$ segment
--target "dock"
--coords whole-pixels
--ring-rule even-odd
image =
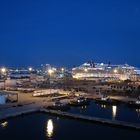
[[[34,113],[44,113],[48,114],[62,117],[76,120],[81,121],[89,122],[91,123],[95,123],[108,126],[115,127],[124,128],[129,129],[136,130],[140,131],[140,124],[133,123],[121,121],[115,120],[106,119],[102,118],[94,117],[85,115],[77,114],[66,112],[61,111],[51,110],[44,108],[44,104],[42,107],[42,104],[38,104],[32,103],[32,104],[24,106],[11,108],[5,109],[0,111],[0,121],[1,121],[15,117],[16,117],[27,114]]]
[[[36,104],[29,104],[31,105],[21,106],[22,107],[18,106],[13,108],[8,108],[4,110],[1,110],[0,113],[0,121],[1,121],[12,118],[17,117],[23,115],[34,113],[35,113],[39,112],[40,108],[41,107],[34,105]]]
[[[128,129],[129,127],[129,129],[140,130],[140,124],[131,123],[122,121],[113,120],[101,118],[94,117],[88,116],[77,114],[76,114],[65,112],[58,111],[45,109],[40,109],[40,111],[48,114],[56,115],[62,117],[66,117],[68,118],[77,120],[90,122],[95,123],[106,125],[115,127],[126,128]]]
[[[51,101],[60,100],[67,98],[67,96],[65,95],[61,96],[51,98]]]
[[[30,109],[28,110],[24,110],[23,112],[23,110],[16,113],[12,113],[4,115],[5,116],[0,117],[0,121],[12,118],[17,117],[23,115],[25,115],[38,112],[40,111],[37,109]]]

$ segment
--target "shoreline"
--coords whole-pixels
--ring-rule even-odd
[[[136,130],[140,130],[140,125],[123,121],[123,122],[115,120],[107,119],[96,117],[89,116],[77,114],[72,114],[67,112],[63,112],[51,110],[46,109],[43,107],[46,107],[54,103],[54,101],[48,102],[50,101],[46,99],[48,98],[38,98],[34,97],[34,99],[31,95],[33,94],[22,94],[18,93],[21,97],[19,102],[13,104],[9,104],[1,106],[0,107],[0,122],[5,120],[8,119],[16,117],[33,113],[39,113],[37,112],[45,113],[57,116],[73,119],[84,121],[87,121],[92,123],[96,123],[109,126],[126,128],[130,128]],[[111,98],[125,103],[128,101],[132,100],[136,100],[136,98],[128,98],[121,96],[110,96]],[[99,97],[99,95],[93,94],[86,94],[84,96],[93,100]],[[68,103],[69,99],[67,99],[62,102]],[[29,96],[29,98],[26,103],[25,101]]]
[[[0,122],[5,121],[5,120],[14,118],[24,115],[28,115],[34,113],[43,113],[52,115],[66,118],[71,119],[77,120],[78,121],[82,121],[89,122],[94,124],[94,123],[102,125],[106,125],[106,126],[119,128],[128,129],[139,131],[140,131],[140,124],[133,123],[122,121],[107,119],[97,117],[93,117],[84,115],[77,114],[65,112],[60,111],[50,110],[40,107],[38,108],[34,108],[30,109],[17,112],[5,115],[6,116],[0,117]]]

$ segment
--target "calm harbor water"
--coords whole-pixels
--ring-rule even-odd
[[[37,113],[39,114],[32,114],[11,119],[0,123],[0,138],[3,140],[7,140],[11,139],[16,140],[23,140],[27,139],[40,140],[74,140],[81,139],[79,140],[92,139],[116,139],[114,140],[123,139],[136,139],[140,137],[140,132],[132,130],[117,128],[106,126],[104,126],[100,124],[89,123],[75,120],[72,120],[64,118],[60,118],[41,113]],[[126,107],[126,105],[122,104],[118,106],[108,106],[96,104],[93,100],[89,106],[77,107],[72,107],[69,111],[69,112],[92,116],[105,118],[110,119],[126,121],[136,123],[140,123],[140,117],[139,110],[134,109]]]
[[[0,125],[0,139],[5,140],[23,140],[27,139],[36,140],[82,140],[89,139],[87,140],[94,139],[112,139],[116,140],[121,139],[138,139],[140,135],[140,132],[138,131],[123,129],[111,127],[84,122],[55,117],[54,116],[50,116],[46,114],[38,113],[40,114],[33,114],[25,116],[22,116],[8,120],[6,124],[6,121],[4,126]]]
[[[136,109],[127,107],[126,104],[121,104],[117,106],[113,105],[115,106],[110,106],[98,104],[94,101],[91,101],[90,105],[86,106],[78,107],[72,107],[70,111],[69,109],[69,112],[74,113],[76,113],[86,115],[97,117],[109,119],[116,120],[125,121],[135,123],[140,123],[140,109]]]

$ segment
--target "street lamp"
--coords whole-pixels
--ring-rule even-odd
[[[63,68],[61,70],[63,73],[65,69]]]
[[[6,79],[5,75],[7,70],[4,66],[2,69],[1,67],[1,71],[0,69],[2,76],[3,74],[4,80],[4,91],[5,89],[5,85]]]
[[[118,70],[116,69],[114,69],[114,73],[117,74],[118,72]]]
[[[32,72],[33,68],[31,67],[30,66],[28,70],[31,72]]]
[[[49,76],[50,88],[50,94],[51,92],[51,75],[55,72],[51,69],[49,69],[48,72]]]
[[[86,72],[89,70],[86,68],[83,70]]]
[[[29,67],[28,70],[30,77],[29,75],[30,79],[31,81],[33,69],[32,67]]]
[[[6,73],[6,68],[2,67],[4,68],[1,68],[1,73],[4,74]]]
[[[54,71],[51,69],[49,69],[48,72],[50,76],[52,75]]]

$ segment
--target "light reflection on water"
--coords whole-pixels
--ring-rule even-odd
[[[86,109],[82,109],[77,107],[72,107],[68,112],[72,113],[85,115],[102,118],[115,120],[122,121],[130,122],[135,123],[140,123],[140,109],[132,108],[129,107],[125,104],[113,105],[98,104],[94,101],[91,101],[90,105],[88,105],[87,104]]]
[[[28,139],[39,140],[84,140],[86,139],[89,140],[96,139],[94,140],[110,139],[117,140],[121,138],[122,139],[128,139],[132,138],[137,139],[139,138],[139,132],[130,130],[112,127],[90,123],[74,120],[61,118],[58,122],[56,117],[45,114],[40,113],[38,114],[33,114],[26,116],[21,116],[19,117],[14,119],[8,120],[8,127],[5,128],[7,129],[0,129],[0,140],[11,140],[9,139],[18,140],[24,140]],[[30,120],[33,120],[31,124],[29,124]],[[45,132],[44,134],[44,130],[45,128]],[[118,110],[117,113],[118,115]]]
[[[136,109],[136,111],[138,115],[139,118],[140,116],[140,109]]]
[[[117,110],[117,106],[112,106],[112,119],[115,119],[116,118]]]
[[[86,111],[87,107],[88,106],[83,106],[79,107],[76,108],[79,108],[80,113],[82,113]]]
[[[82,106],[81,109],[84,110],[88,107],[86,106]]]
[[[108,106],[104,105],[101,105],[101,108],[106,108]]]
[[[54,125],[52,120],[50,118],[47,122],[47,128],[46,126],[47,131],[46,129],[47,133],[47,137],[49,138],[52,138],[53,137],[54,129]]]

